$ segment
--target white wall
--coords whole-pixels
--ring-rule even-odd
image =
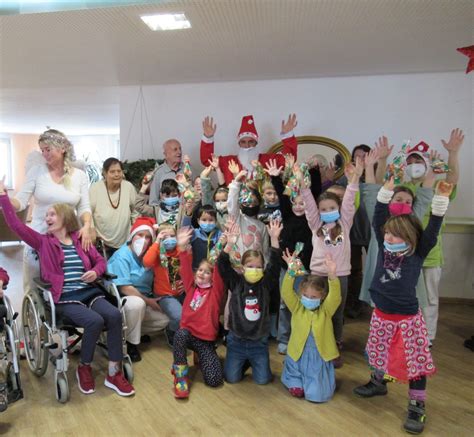
[[[453,217],[474,217],[473,180],[474,74],[454,73],[400,75],[266,81],[257,81],[172,85],[143,87],[146,114],[139,103],[132,123],[139,87],[123,87],[120,91],[120,123],[122,159],[131,160],[161,156],[161,145],[166,138],[175,137],[181,141],[185,152],[190,154],[193,162],[198,163],[198,151],[201,132],[201,121],[206,114],[214,115],[218,128],[216,136],[216,153],[227,154],[236,149],[236,137],[242,115],[253,114],[260,137],[260,146],[265,149],[279,140],[278,136],[281,120],[291,112],[297,113],[299,122],[296,135],[320,135],[338,140],[351,150],[355,144],[364,143],[373,144],[379,135],[387,135],[397,148],[409,137],[415,145],[420,139],[441,150],[440,138],[447,139],[452,128],[459,127],[465,131],[466,139],[461,155],[461,184],[458,198],[450,208],[449,215]],[[145,115],[149,118],[154,147],[151,147]]]

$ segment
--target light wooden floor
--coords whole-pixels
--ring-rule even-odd
[[[234,435],[257,436],[264,435],[359,436],[406,436],[402,428],[407,402],[407,386],[390,383],[388,396],[361,400],[352,394],[353,387],[367,381],[369,374],[362,355],[368,329],[368,317],[358,321],[348,321],[345,327],[345,366],[336,372],[338,389],[333,399],[326,404],[314,404],[291,397],[280,383],[283,357],[276,353],[276,343],[271,344],[271,364],[275,377],[274,382],[266,386],[256,386],[248,375],[242,383],[214,389],[204,387],[200,373],[195,377],[189,401],[176,401],[172,394],[170,368],[172,357],[171,351],[164,345],[164,338],[159,336],[143,349],[143,360],[134,366],[136,394],[134,398],[122,398],[102,385],[106,360],[97,352],[94,367],[97,386],[97,393],[87,396],[80,393],[75,382],[75,355],[69,373],[71,400],[63,406],[55,400],[51,369],[39,380],[28,371],[26,362],[22,360],[22,377],[25,399],[10,406],[8,410],[0,415],[0,434],[27,436],[59,435],[75,436],[98,435]],[[438,374],[428,381],[427,421],[424,436],[474,436],[474,353],[462,346],[464,339],[474,334],[474,306],[444,304],[441,308],[438,340],[433,351]],[[8,269],[13,279],[7,293],[17,302],[21,295],[21,258],[19,248],[3,247],[0,251],[0,265]],[[225,348],[219,347],[219,354],[224,358]]]

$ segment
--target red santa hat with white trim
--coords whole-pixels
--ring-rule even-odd
[[[153,239],[155,238],[155,234],[154,227],[156,225],[156,221],[154,218],[141,216],[137,218],[131,228],[129,237],[127,241],[130,242],[134,236],[138,233],[142,231],[148,231]]]
[[[253,117],[252,115],[247,115],[242,118],[242,121],[240,129],[237,137],[238,139],[239,140],[245,137],[250,137],[254,139],[258,142],[258,133],[257,133]]]
[[[429,145],[423,141],[422,141],[407,150],[407,154],[406,158],[408,159],[409,157],[413,155],[418,155],[424,160],[427,167],[428,168],[430,164],[429,155]]]

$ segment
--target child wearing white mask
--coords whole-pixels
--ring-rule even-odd
[[[350,260],[351,252],[351,247],[349,235],[355,212],[355,196],[359,189],[359,181],[364,169],[362,160],[357,156],[355,165],[351,163],[346,166],[346,174],[349,182],[342,200],[335,194],[327,191],[322,193],[316,202],[299,171],[302,188],[301,192],[305,205],[305,212],[308,223],[313,235],[312,237],[313,249],[310,266],[311,274],[324,277],[328,277],[328,272],[325,259],[328,254],[334,259],[337,265],[337,275],[341,284],[341,303],[333,317],[334,335],[339,348],[342,349],[343,319],[344,308],[347,295],[348,278],[351,270]],[[334,364],[336,368],[342,366],[342,360],[340,356]]]
[[[340,282],[336,275],[337,266],[330,256],[326,254],[325,263],[328,274],[328,281],[323,277],[312,275],[305,276],[299,286],[299,297],[293,290],[295,278],[287,273],[284,278],[282,288],[282,298],[292,314],[291,322],[292,328],[281,379],[283,384],[287,387],[292,396],[302,398],[312,402],[325,402],[331,399],[335,390],[335,376],[333,360],[337,358],[339,354],[333,331],[332,317],[341,303],[341,297]],[[288,248],[282,259],[291,264],[293,258]]]

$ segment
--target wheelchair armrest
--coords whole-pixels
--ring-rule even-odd
[[[49,289],[51,286],[51,284],[42,280],[41,278],[34,278],[33,280],[35,284],[39,287],[43,288],[44,289]]]
[[[108,280],[112,280],[117,278],[117,275],[107,272],[105,272],[102,276],[103,279]]]

